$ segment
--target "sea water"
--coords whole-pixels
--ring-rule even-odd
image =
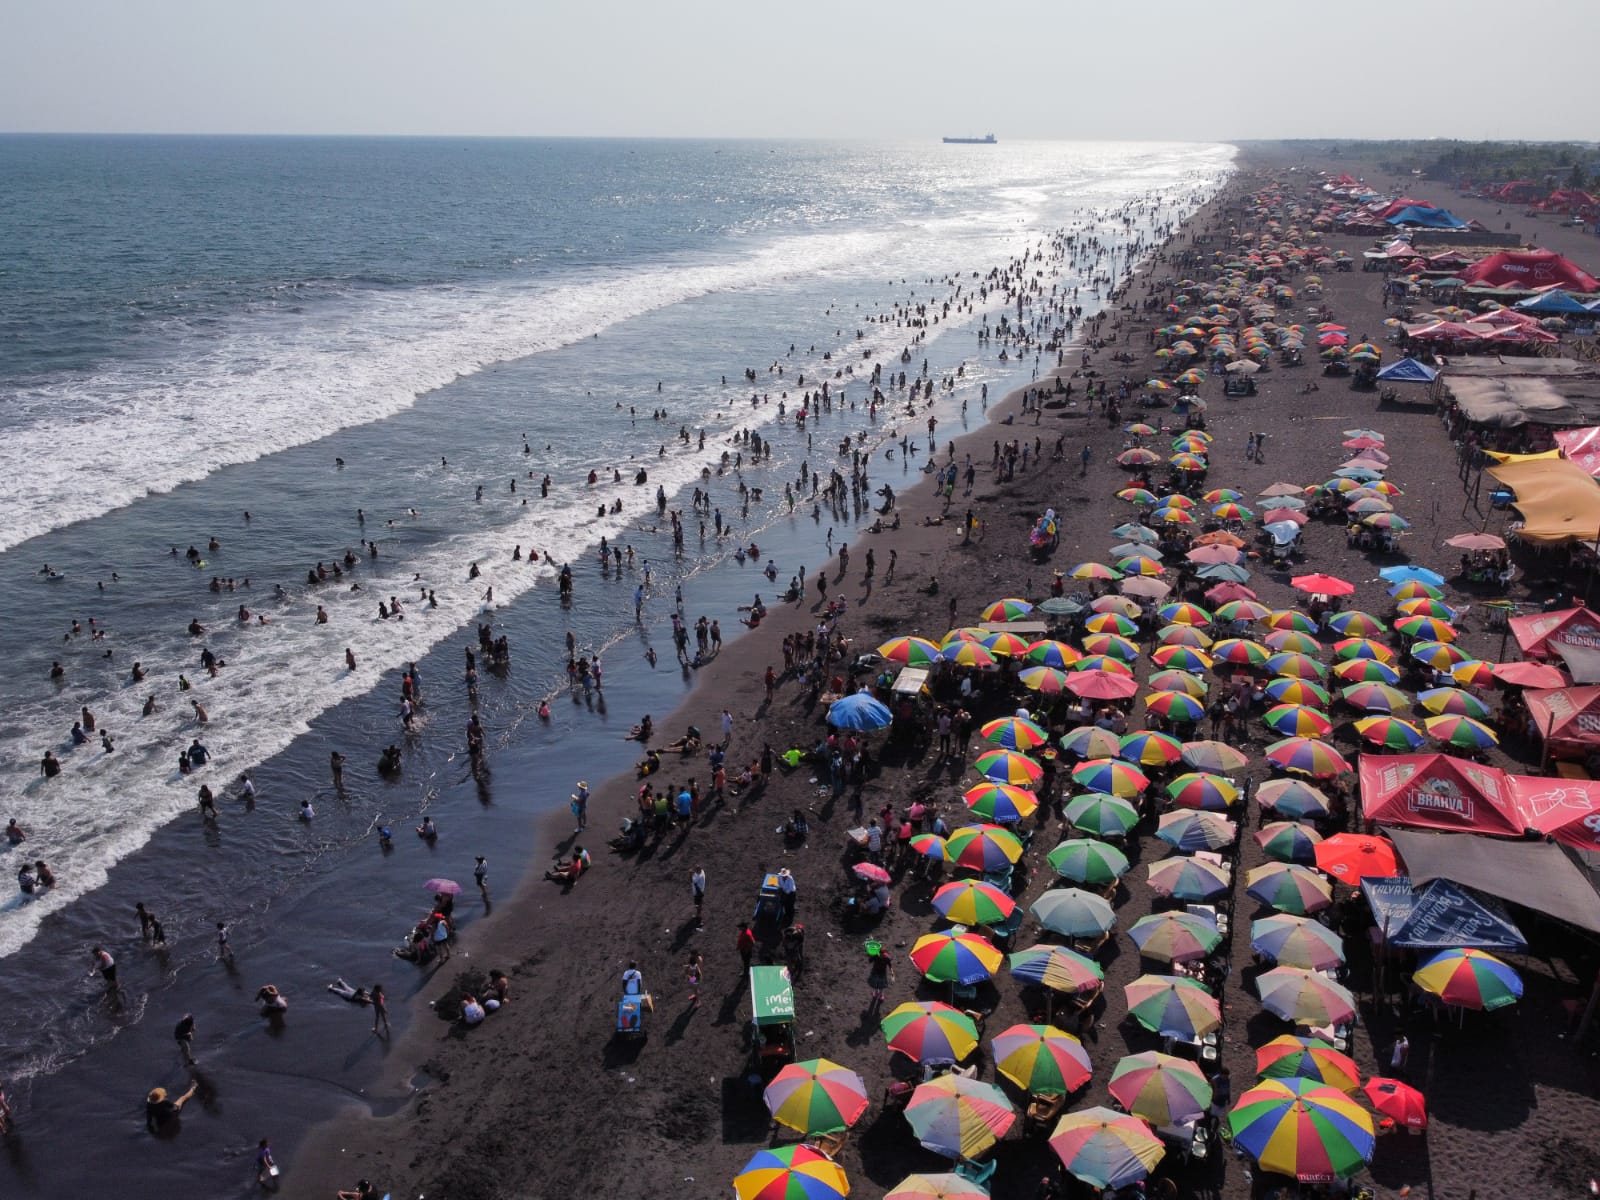
[[[0,1070],[38,1149],[71,1124],[83,1150],[69,1162],[12,1157],[25,1190],[91,1179],[140,1125],[137,1101],[153,1082],[181,1082],[166,1023],[195,1010],[203,1056],[228,1083],[227,1120],[193,1120],[145,1169],[224,1172],[270,1113],[276,1145],[377,1069],[362,1018],[319,992],[332,976],[384,984],[398,1001],[420,982],[387,951],[422,910],[426,877],[469,879],[473,854],[489,853],[503,895],[527,863],[533,815],[565,800],[572,783],[627,767],[626,727],[690,687],[664,628],[681,585],[688,617],[717,616],[731,641],[739,604],[780,591],[733,550],[754,540],[787,578],[824,560],[823,529],[857,518],[782,502],[801,461],[826,474],[843,435],[864,433],[872,450],[921,423],[864,411],[871,363],[960,382],[937,396],[942,432],[976,427],[984,384],[994,399],[1035,369],[976,340],[1004,309],[1000,298],[922,331],[865,321],[897,302],[933,301],[1063,231],[1120,249],[1157,233],[1150,218],[1121,221],[1130,201],[1160,200],[1159,222],[1175,222],[1214,192],[1232,161],[1225,146],[1043,143],[972,146],[736,142],[33,138],[0,138],[0,520],[0,794],[30,839],[3,859],[45,858],[60,882],[50,895],[0,904]],[[485,621],[512,640],[512,673],[480,678],[478,708],[489,734],[488,773],[465,762],[462,651]],[[741,473],[764,500],[742,509],[735,472],[715,473],[740,429],[773,440],[773,462]],[[264,1038],[248,1000],[260,977],[300,996],[290,1037]],[[711,470],[710,493],[735,535],[703,540],[684,496]],[[96,941],[119,955],[123,998],[113,1007],[84,976]],[[567,687],[565,636],[606,664],[604,693]],[[398,670],[417,662],[427,705],[409,736],[399,726]],[[791,414],[824,378],[844,401],[801,432]],[[676,558],[657,512],[657,487],[686,515],[686,554]],[[153,953],[139,943],[135,900],[161,915],[171,948]],[[347,580],[310,587],[306,570],[352,551],[361,562]],[[114,753],[67,737],[82,705],[113,738]],[[244,973],[217,966],[210,929],[227,920]],[[911,486],[914,464],[875,458],[874,485]],[[598,571],[600,537],[635,550],[630,570]],[[1104,297],[1067,271],[1042,280],[1070,290],[1091,313]],[[178,753],[200,736],[213,760],[191,776],[177,771]],[[222,798],[215,827],[199,822],[194,793],[203,782]],[[375,774],[378,750],[395,741],[406,753],[398,779]],[[445,831],[432,849],[408,834],[424,811]],[[557,603],[555,573],[566,562],[577,575],[573,606]],[[331,793],[329,750],[347,755],[346,796]],[[245,770],[259,789],[253,809],[230,797]],[[648,561],[652,583],[639,624],[632,607]],[[393,854],[376,850],[379,823],[399,830]],[[227,662],[212,678],[199,665],[202,646]],[[46,748],[63,762],[58,779],[39,775]],[[404,620],[377,618],[390,595],[402,599]]]

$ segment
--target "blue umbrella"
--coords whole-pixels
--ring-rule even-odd
[[[827,718],[829,724],[839,728],[858,730],[874,730],[888,726],[893,720],[891,709],[867,693],[855,693],[833,703],[828,711]]]
[[[1394,585],[1417,581],[1434,587],[1442,586],[1445,582],[1445,578],[1435,571],[1413,564],[1402,564],[1382,569],[1379,573],[1380,577]]]

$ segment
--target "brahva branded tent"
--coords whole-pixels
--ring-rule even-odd
[[[1556,757],[1582,757],[1600,744],[1600,687],[1591,685],[1543,690],[1530,690],[1524,693],[1533,723]]]
[[[1359,772],[1362,812],[1369,823],[1519,837],[1525,832],[1525,823],[1511,795],[1503,771],[1452,756],[1437,753],[1417,755],[1361,755]]]
[[[1592,293],[1600,290],[1600,282],[1564,257],[1551,251],[1540,250],[1524,252],[1505,251],[1491,255],[1462,270],[1459,275],[1467,284],[1517,288],[1530,291],[1557,286],[1571,292]]]
[[[1542,659],[1555,657],[1555,649],[1546,644],[1554,636],[1570,644],[1600,646],[1600,615],[1581,607],[1511,618],[1509,624],[1524,657]]]
[[[1584,851],[1600,854],[1600,781],[1534,776],[1507,776],[1507,783],[1528,826],[1554,840]]]

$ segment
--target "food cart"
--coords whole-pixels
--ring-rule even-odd
[[[750,1074],[759,1077],[763,1085],[771,1080],[783,1066],[796,1060],[794,1024],[796,1018],[792,980],[787,966],[756,966],[750,969],[752,1011],[750,1053]]]

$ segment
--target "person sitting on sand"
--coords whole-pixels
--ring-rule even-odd
[[[482,1023],[487,1014],[485,1007],[476,997],[469,993],[464,993],[462,997],[462,1006],[460,1020],[467,1027],[474,1027]]]
[[[660,768],[660,752],[652,748],[647,750],[645,758],[636,763],[637,778],[644,778],[657,772]]]
[[[576,846],[570,860],[564,864],[559,862],[545,873],[546,879],[571,885],[576,883],[590,864],[589,854],[580,846]]]
[[[378,1200],[379,1194],[374,1185],[366,1179],[359,1179],[355,1190],[339,1190],[336,1194],[336,1200]]]

